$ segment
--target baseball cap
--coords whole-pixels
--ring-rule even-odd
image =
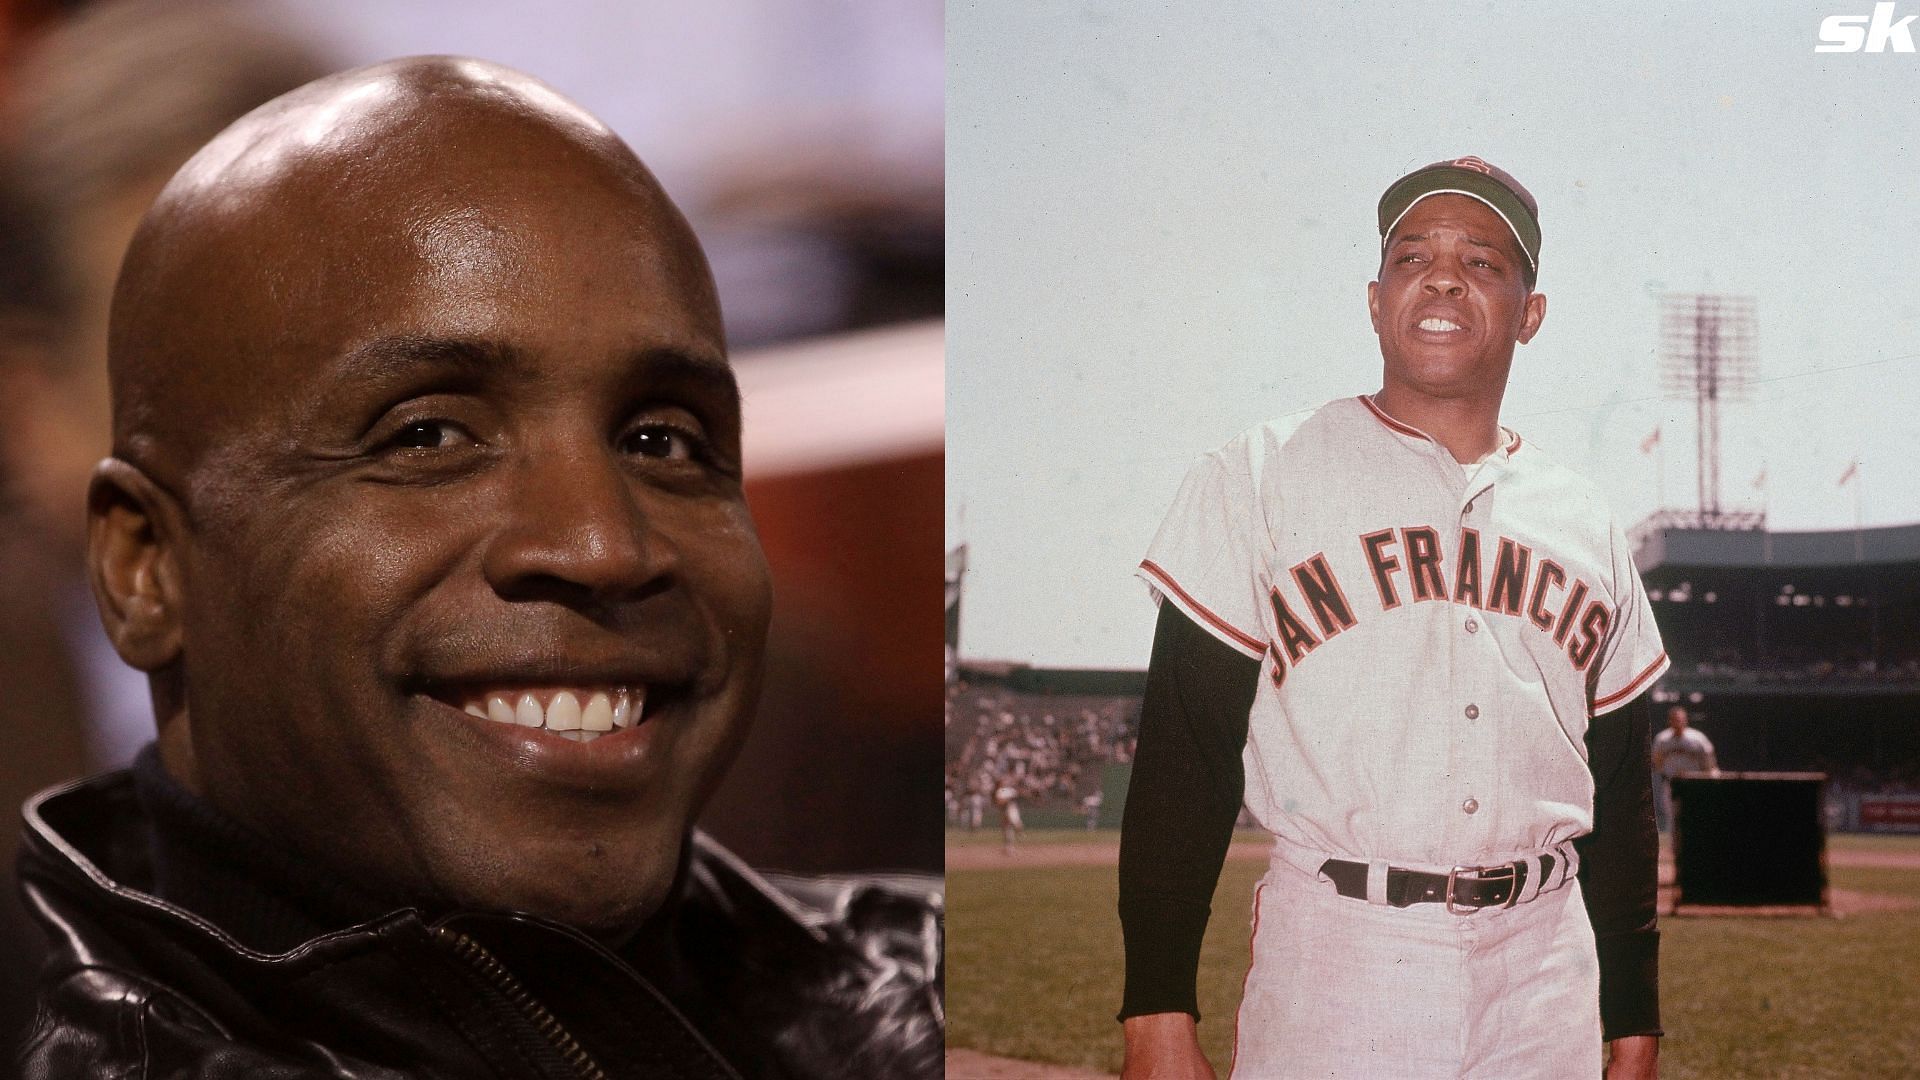
[[[1511,175],[1477,157],[1470,156],[1429,164],[1399,179],[1386,190],[1378,205],[1378,221],[1383,250],[1394,225],[1420,200],[1436,194],[1459,194],[1481,201],[1500,215],[1515,235],[1533,271],[1537,272],[1541,239],[1537,203],[1531,194]]]

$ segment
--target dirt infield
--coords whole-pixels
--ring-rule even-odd
[[[1849,852],[1838,852],[1829,850],[1827,857],[1829,866],[1857,868],[1920,869],[1920,852],[1853,851]]]
[[[1010,856],[991,844],[950,845],[946,850],[946,868],[962,870],[1110,865],[1117,861],[1118,838],[1107,840],[1034,844],[1017,848]],[[1830,867],[1898,869],[1920,869],[1920,852],[1848,851],[1829,850],[1826,856]],[[1271,845],[1261,841],[1237,841],[1230,846],[1228,859],[1267,859]]]
[[[946,848],[946,868],[964,870],[1113,865],[1117,863],[1118,843],[1116,839],[1101,841],[1047,843],[1018,847],[1010,856],[996,846],[988,844],[951,845]],[[1228,858],[1266,860],[1271,845],[1263,841],[1238,841],[1230,846]]]
[[[1717,917],[1730,916],[1746,918],[1789,917],[1806,917],[1820,913],[1805,905],[1779,906],[1725,906],[1691,905],[1675,912],[1672,887],[1663,884],[1660,889],[1658,913],[1663,917]],[[1829,914],[1836,917],[1845,917],[1867,913],[1910,910],[1920,905],[1908,899],[1891,895],[1830,888],[1828,892]]]
[[[968,1049],[953,1049],[945,1054],[945,1077],[949,1080],[1113,1080],[1113,1075],[1081,1068],[1033,1063],[992,1056]]]

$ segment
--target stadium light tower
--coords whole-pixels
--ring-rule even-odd
[[[967,545],[961,544],[947,552],[945,565],[945,676],[947,684],[951,685],[957,677],[959,656],[959,625],[962,588],[967,559]]]
[[[1697,415],[1699,513],[1703,527],[1715,528],[1734,526],[1733,517],[1741,518],[1740,526],[1751,527],[1744,519],[1751,515],[1725,515],[1720,502],[1720,402],[1745,400],[1756,369],[1754,304],[1751,297],[1704,294],[1675,294],[1661,297],[1662,383],[1669,395],[1695,398]]]

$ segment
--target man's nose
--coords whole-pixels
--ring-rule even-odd
[[[527,454],[513,464],[506,486],[503,524],[486,549],[482,569],[497,593],[510,599],[549,599],[576,605],[632,599],[664,586],[674,574],[678,556],[671,542],[647,521],[630,475],[611,447],[583,447],[566,450],[551,448]]]
[[[1463,296],[1465,292],[1465,276],[1456,260],[1444,256],[1435,258],[1429,267],[1422,287],[1429,292],[1456,298]]]

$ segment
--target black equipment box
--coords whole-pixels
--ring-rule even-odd
[[[1670,781],[1674,816],[1675,905],[1827,907],[1823,773],[1724,772],[1716,776],[1703,773],[1683,774]]]

